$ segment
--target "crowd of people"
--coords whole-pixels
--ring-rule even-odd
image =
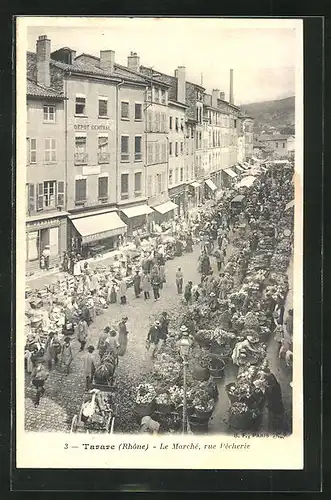
[[[136,250],[140,253],[138,259],[116,257],[114,263],[105,271],[92,270],[87,262],[82,263],[78,255],[64,256],[63,266],[73,277],[74,281],[67,280],[62,303],[62,318],[51,332],[49,325],[52,321],[52,311],[59,304],[51,299],[43,309],[40,330],[49,333],[41,350],[41,341],[36,332],[30,334],[25,355],[27,371],[31,374],[31,383],[36,389],[35,406],[39,405],[40,397],[45,393],[45,383],[51,370],[56,366],[63,367],[64,373],[69,374],[74,357],[71,334],[75,332],[80,346],[79,352],[84,352],[84,373],[86,390],[90,390],[96,368],[95,349],[101,360],[106,352],[114,352],[117,357],[125,354],[128,342],[127,317],[124,313],[120,324],[107,326],[101,333],[96,347],[89,345],[88,327],[95,321],[96,313],[100,300],[104,309],[117,302],[124,306],[128,303],[128,283],[133,285],[133,297],[137,299],[142,296],[145,301],[149,301],[152,292],[155,301],[159,301],[166,278],[166,260],[182,255],[184,251],[192,252],[195,244],[199,245],[198,269],[201,275],[200,284],[185,279],[181,266],[177,268],[174,285],[186,306],[206,300],[211,311],[220,310],[228,299],[235,280],[242,282],[247,274],[250,254],[257,248],[260,239],[259,228],[261,221],[268,222],[273,228],[277,236],[277,215],[283,212],[293,189],[286,169],[264,173],[246,193],[246,205],[239,210],[234,210],[230,203],[236,191],[232,189],[225,191],[222,200],[208,209],[203,208],[190,220],[177,218],[172,234],[174,241],[169,249],[160,236],[153,240],[152,248],[144,249],[140,241],[135,241]],[[286,295],[275,298],[271,296],[268,312],[273,318],[274,337],[279,343],[279,356],[285,358],[287,363],[292,363],[293,310],[289,310],[285,319],[284,310]],[[152,324],[147,334],[146,347],[154,359],[168,337],[170,318],[165,310]],[[242,246],[233,259],[229,259],[229,244],[244,236],[247,244]],[[248,336],[244,341],[245,345],[235,347],[232,358],[236,364],[236,354],[243,348],[254,349],[254,344]],[[230,316],[229,329],[234,325],[230,323],[237,311],[231,303],[229,309]],[[246,313],[254,309],[250,298],[243,307]],[[216,263],[217,274],[213,272],[212,258]],[[273,380],[274,386],[278,388],[278,382]]]

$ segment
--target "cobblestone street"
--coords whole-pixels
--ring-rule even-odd
[[[128,289],[128,301],[127,305],[112,304],[102,315],[98,316],[95,322],[89,328],[89,336],[87,345],[97,345],[98,336],[103,328],[110,323],[118,323],[124,314],[129,318],[127,326],[129,332],[128,349],[124,356],[120,358],[117,370],[117,384],[118,388],[116,396],[118,418],[115,425],[119,431],[132,432],[132,412],[133,398],[130,392],[130,388],[138,383],[148,369],[152,359],[146,350],[145,345],[148,330],[153,318],[165,310],[169,312],[170,320],[179,308],[185,307],[182,303],[182,297],[176,294],[175,275],[177,268],[181,267],[184,274],[184,280],[200,281],[200,276],[197,270],[197,260],[200,248],[196,246],[193,253],[189,253],[167,262],[166,267],[166,274],[167,282],[161,291],[161,299],[156,303],[152,297],[146,301],[141,297],[136,299],[132,288]],[[83,358],[84,354],[79,351],[78,341],[73,338],[72,344],[74,357],[71,367],[71,372],[68,376],[62,372],[61,367],[53,369],[45,386],[47,390],[41,400],[39,407],[35,408],[33,402],[35,390],[30,384],[30,377],[26,376],[26,390],[25,409],[26,429],[32,431],[68,431],[74,414],[79,412],[84,393]],[[30,283],[31,288],[40,286],[40,280]],[[108,261],[102,261],[106,265]],[[57,279],[53,274],[53,280]]]

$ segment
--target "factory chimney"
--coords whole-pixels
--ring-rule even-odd
[[[230,104],[234,104],[233,86],[233,69],[230,69],[230,85],[229,98],[229,102]]]

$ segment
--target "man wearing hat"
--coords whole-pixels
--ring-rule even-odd
[[[106,348],[106,342],[109,336],[110,328],[109,326],[105,326],[99,337],[97,348],[99,352],[100,359],[101,359],[105,352]]]
[[[153,344],[152,354],[152,358],[155,358],[156,353],[158,349],[160,339],[162,338],[161,324],[158,320],[154,322],[154,323],[149,330],[146,343],[148,350]]]
[[[46,245],[42,253],[42,256],[44,260],[45,269],[47,270],[49,269],[50,253],[50,246],[48,245]]]
[[[61,367],[63,363],[65,369],[65,373],[68,375],[70,371],[70,366],[73,360],[72,348],[71,347],[70,343],[70,339],[67,335],[64,340],[64,343],[61,350]]]
[[[255,343],[256,345],[259,341],[258,337],[254,337],[249,335],[246,339],[242,341],[237,343],[234,348],[232,355],[232,360],[235,365],[239,366],[239,362],[240,356],[243,351],[257,352],[257,351],[254,346]]]
[[[190,336],[189,331],[186,325],[182,325],[180,328],[180,333],[181,337],[178,341],[177,344],[180,349],[181,341],[183,338],[187,339],[188,345],[191,347],[193,340],[192,342],[192,337]]]
[[[49,374],[45,369],[42,362],[40,361],[39,361],[34,368],[32,372],[31,382],[32,384],[36,389],[36,398],[34,404],[36,408],[39,404],[41,396],[45,393],[45,390],[44,385],[49,375]]]

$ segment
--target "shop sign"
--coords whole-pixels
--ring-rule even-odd
[[[83,171],[83,175],[98,175],[101,173],[101,169],[100,165],[93,165],[91,166],[83,166],[82,171]]]
[[[120,228],[116,228],[103,232],[85,236],[82,239],[82,243],[84,244],[104,239],[118,235],[126,232],[126,228],[122,227]]]
[[[103,124],[74,124],[74,130],[77,131],[87,131],[91,130],[96,131],[103,132],[114,130],[114,119]]]
[[[27,222],[27,230],[39,230],[39,229],[55,227],[59,226],[61,222],[61,219],[57,218],[52,218],[54,219],[40,220],[31,222]]]

